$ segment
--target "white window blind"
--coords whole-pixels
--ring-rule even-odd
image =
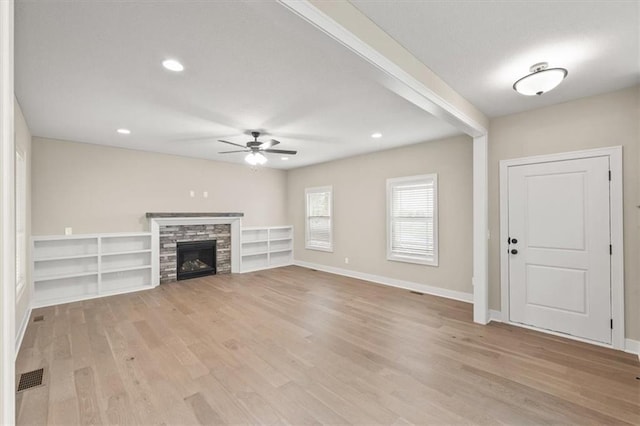
[[[422,264],[437,265],[437,176],[434,174],[391,179],[387,180],[388,224],[388,259]]]
[[[16,192],[15,196],[16,204],[15,218],[16,238],[16,293],[18,296],[24,287],[26,280],[26,212],[26,165],[24,157],[21,153],[16,152],[16,160],[15,164],[16,178]]]
[[[329,251],[332,251],[332,187],[320,187],[318,188],[308,188],[305,190],[306,198],[306,248]]]

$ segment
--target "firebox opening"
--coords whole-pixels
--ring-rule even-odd
[[[206,240],[208,241],[185,242],[177,242],[177,280],[181,280],[209,275],[216,275],[216,240]]]

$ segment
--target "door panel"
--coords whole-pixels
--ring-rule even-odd
[[[586,176],[584,172],[563,174],[528,176],[526,180],[528,196],[527,208],[529,245],[531,247],[554,249],[565,249],[584,250],[585,246],[584,218],[585,202],[584,196]],[[558,230],[552,223],[559,223],[563,225],[562,232],[557,232]],[[562,191],[549,191],[549,188],[562,188]]]
[[[582,270],[534,265],[527,265],[526,290],[526,303],[532,305],[570,311],[578,313],[586,313],[586,271]]]
[[[518,241],[509,245],[509,296],[511,321],[560,332],[605,343],[611,343],[610,252],[608,156],[534,164],[509,167],[509,237]]]

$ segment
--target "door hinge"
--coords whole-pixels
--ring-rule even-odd
[[[610,182],[612,179],[611,170],[609,170],[608,173],[608,178]]]
[[[610,328],[613,329],[613,319],[611,319],[610,322]]]
[[[612,246],[610,243],[609,247],[610,255],[612,255]]]

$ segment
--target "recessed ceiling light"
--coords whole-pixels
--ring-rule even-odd
[[[117,133],[125,135],[128,135],[132,132],[128,129],[122,128],[118,129],[117,128]]]
[[[289,160],[289,157],[281,157],[281,160],[285,161]]]
[[[171,71],[178,72],[180,72],[184,70],[184,66],[179,62],[177,60],[171,59],[167,59],[162,62],[163,66],[167,69]]]
[[[374,133],[370,136],[373,138],[381,138],[382,136],[382,134],[378,132]]]

